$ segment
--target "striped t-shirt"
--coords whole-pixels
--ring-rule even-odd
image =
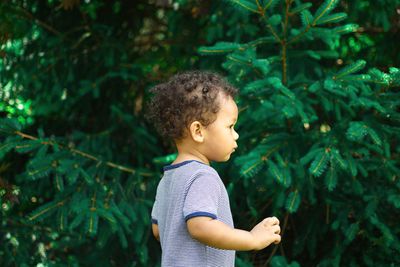
[[[211,267],[227,267],[234,266],[235,251],[231,250],[223,250],[210,247],[199,242],[191,237],[187,228],[186,221],[191,218],[198,216],[206,216],[223,222],[233,228],[233,223],[227,191],[217,172],[210,166],[194,160],[190,160],[164,167],[164,174],[158,186],[154,205],[151,214],[153,223],[158,224],[162,253],[162,267],[200,267],[204,266]]]

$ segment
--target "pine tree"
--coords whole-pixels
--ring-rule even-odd
[[[161,168],[165,161],[156,157],[165,154],[168,148],[143,119],[143,111],[147,88],[164,79],[180,68],[184,69],[198,58],[193,43],[199,43],[204,31],[188,5],[175,5],[161,1],[87,1],[61,0],[0,1],[0,237],[0,266],[157,266],[160,260],[159,243],[151,236],[150,213]]]
[[[398,0],[314,1],[250,0],[212,1],[74,1],[21,1],[11,0],[0,3],[0,266],[157,266],[160,258],[160,248],[151,236],[149,214],[162,166],[174,160],[174,153],[144,121],[142,111],[148,88],[179,70],[201,68],[223,70],[240,89],[239,149],[229,163],[216,165],[227,185],[237,227],[247,229],[262,218],[274,214],[281,219],[283,243],[256,254],[238,253],[237,266],[398,266],[399,240],[399,126],[399,70],[393,67],[399,57],[393,12],[400,5]],[[351,23],[355,18],[366,22],[363,28]],[[207,43],[199,49],[200,58],[195,49]]]
[[[251,261],[247,254],[243,254],[239,266],[247,266],[250,261],[256,266],[299,266],[357,266],[392,266],[400,263],[396,256],[400,251],[400,229],[397,222],[399,217],[400,161],[399,155],[400,119],[400,69],[390,66],[387,72],[375,68],[362,59],[344,61],[339,58],[339,45],[342,35],[353,35],[359,27],[355,24],[343,23],[348,15],[341,11],[336,0],[325,0],[315,7],[311,2],[266,0],[232,0],[228,1],[242,12],[253,18],[259,33],[254,40],[219,41],[213,45],[199,48],[199,52],[206,56],[224,55],[223,67],[229,74],[230,79],[240,88],[238,130],[240,134],[238,155],[235,159],[234,168],[227,170],[226,176],[233,177],[228,187],[234,199],[233,209],[248,210],[255,221],[272,214],[280,216],[282,223],[283,241],[279,249],[257,254]]]

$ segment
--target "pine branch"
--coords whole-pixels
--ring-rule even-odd
[[[2,227],[0,232],[2,231],[6,232],[7,231],[13,233],[11,232],[16,232],[16,228],[19,229],[25,229],[23,230],[29,229],[29,231],[34,232],[39,232],[49,234],[53,233],[57,230],[51,227],[38,224],[26,223],[26,220],[22,218],[24,217],[18,215],[17,217],[8,217],[6,223],[6,225]],[[78,238],[76,239],[81,238],[81,235],[77,233],[71,232],[69,232],[68,235],[69,237]],[[62,231],[61,233],[58,234],[62,234]]]
[[[301,4],[291,10],[290,9],[289,15],[292,16],[295,14],[300,12],[311,7],[312,5],[312,3],[303,3],[305,4]]]
[[[46,145],[52,146],[55,145],[59,147],[60,149],[64,149],[88,159],[95,161],[99,164],[103,163],[103,161],[98,158],[95,156],[74,148],[70,148],[66,146],[60,144],[54,141],[42,141],[41,144]],[[137,171],[134,169],[127,167],[108,161],[104,163],[109,167],[117,169],[121,171],[126,172],[133,174],[133,175],[137,173]],[[39,140],[39,138],[29,135],[19,131],[15,131],[15,134],[20,136],[26,139],[35,140]],[[147,172],[138,172],[138,174],[142,176],[149,177],[150,177],[154,174]]]
[[[259,0],[256,0],[256,2],[258,10],[262,12],[263,10],[263,8],[260,3]]]
[[[353,73],[358,71],[364,68],[366,64],[366,61],[364,60],[357,60],[357,61],[341,69],[337,74],[332,77],[333,80],[336,80],[344,76],[346,76]]]
[[[309,170],[310,173],[315,176],[318,177],[324,172],[328,164],[329,154],[331,150],[330,148],[326,148],[324,152],[318,153],[314,160],[311,164]]]
[[[247,1],[239,0],[230,0],[234,3],[249,11],[256,13],[259,13],[260,11],[254,4]]]
[[[287,0],[285,1],[286,5],[285,14],[285,19],[283,27],[283,33],[285,40],[286,38],[288,25],[288,21],[290,14],[289,9],[290,11],[290,7],[293,1],[294,0]]]
[[[63,206],[69,198],[67,198],[61,201],[48,203],[47,205],[44,205],[37,210],[32,213],[31,216],[27,216],[30,221],[34,220],[52,210],[55,208]]]
[[[281,39],[275,31],[272,26],[268,20],[268,18],[267,18],[265,13],[265,9],[263,9],[263,10],[260,14],[265,22],[267,27],[272,34],[275,38],[277,41],[277,42],[281,43],[282,41]]]
[[[257,161],[242,172],[242,175],[245,176],[253,172],[254,172],[254,170],[258,168],[260,164],[264,162],[263,158],[261,158],[261,159]]]
[[[337,13],[329,16],[327,16],[324,18],[319,20],[316,24],[320,25],[322,24],[338,22],[347,18],[347,14],[342,12],[341,13]]]
[[[273,0],[269,0],[269,2],[264,6],[263,10],[264,12],[270,7],[273,2]],[[259,1],[257,0],[257,4],[259,5]]]
[[[256,0],[256,3],[259,10],[260,14],[265,14],[265,13],[269,7],[273,8],[274,4],[275,5],[277,1],[271,0],[269,0],[266,4],[265,3],[263,8],[260,2],[259,1],[259,0]]]
[[[290,14],[289,10],[290,8],[290,6],[293,1],[294,0],[286,0],[285,19],[283,27],[283,38],[281,43],[282,45],[282,82],[285,86],[287,83],[287,34],[288,22]]]
[[[316,13],[316,17],[314,19],[312,24],[315,25],[317,25],[316,24],[320,18],[321,18],[326,14],[324,13],[329,13],[336,5],[338,1],[339,0],[326,0],[324,4],[318,9]]]
[[[94,236],[97,232],[98,223],[99,217],[97,213],[95,212],[97,211],[96,204],[97,196],[97,192],[95,191],[93,196],[91,199],[91,204],[89,216],[87,223],[87,231],[89,235]]]
[[[293,191],[290,193],[286,202],[286,209],[287,209],[289,213],[293,213],[293,212],[297,211],[298,207],[300,203],[300,199],[298,189],[296,189],[293,193]]]
[[[310,25],[306,27],[303,31],[292,38],[287,42],[287,45],[291,45],[292,44],[298,40],[311,29],[311,24],[308,24]]]
[[[226,42],[217,42],[215,45],[211,46],[203,47],[203,46],[198,49],[199,53],[207,55],[208,54],[221,54],[230,53],[234,51],[238,50],[242,47],[240,45],[236,43]]]
[[[303,10],[302,12],[302,16],[307,23],[306,22],[307,25],[302,32],[301,32],[288,41],[288,45],[293,43],[297,41],[303,36],[313,27],[319,24],[322,24],[332,22],[337,22],[346,18],[347,14],[343,13],[337,13],[333,15],[326,17],[323,16],[327,14],[336,6],[338,0],[327,0],[324,4],[320,6],[314,17],[309,12],[306,6],[302,6]],[[347,28],[343,31],[347,33]],[[320,21],[321,17],[322,18],[324,19]],[[312,21],[309,20],[312,19]]]

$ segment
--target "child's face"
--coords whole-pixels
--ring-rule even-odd
[[[230,156],[235,150],[237,147],[236,141],[239,137],[238,133],[234,130],[234,126],[237,120],[238,116],[238,109],[232,97],[228,97],[221,94],[219,95],[220,103],[220,109],[214,122],[206,127],[206,133],[204,145],[205,147],[205,156],[211,161],[217,161],[217,162],[229,160]]]

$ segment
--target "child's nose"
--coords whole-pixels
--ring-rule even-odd
[[[235,141],[238,140],[239,136],[239,135],[234,129],[234,137]]]

